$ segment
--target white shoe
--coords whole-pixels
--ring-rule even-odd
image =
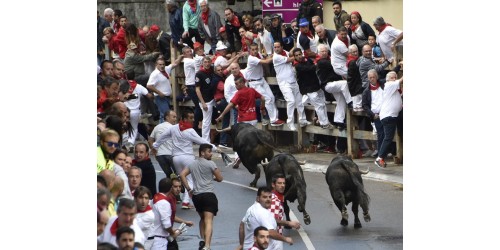
[[[293,124],[288,124],[289,129],[292,131],[297,131],[297,129],[295,125]]]
[[[312,123],[308,121],[302,121],[304,122],[300,122],[300,126],[303,127],[308,126],[306,125],[311,125]]]

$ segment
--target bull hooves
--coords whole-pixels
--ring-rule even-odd
[[[308,225],[311,223],[310,219],[305,219],[304,222],[307,226]]]
[[[354,228],[362,228],[362,224],[360,223],[355,223],[354,226]]]
[[[347,226],[348,225],[348,221],[344,219],[342,219],[340,224],[343,226]]]

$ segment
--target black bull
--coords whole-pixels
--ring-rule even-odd
[[[233,149],[238,155],[242,163],[248,170],[251,174],[255,174],[255,178],[250,184],[251,187],[256,187],[257,182],[260,177],[260,169],[257,165],[265,160],[269,161],[274,155],[273,149],[279,150],[275,148],[273,138],[270,133],[259,129],[249,124],[243,123],[238,123],[226,129],[218,130],[219,132],[226,131],[230,131],[233,143]]]
[[[273,157],[271,161],[264,167],[267,185],[270,188],[272,188],[272,177],[279,173],[283,174],[286,178],[286,182],[284,194],[284,208],[287,221],[290,221],[289,212],[290,210],[287,201],[294,202],[297,198],[298,202],[297,210],[303,213],[303,220],[306,225],[310,225],[310,217],[305,208],[306,198],[307,200],[306,191],[306,184],[302,169],[298,162],[293,155],[286,153],[282,153]]]
[[[358,206],[362,207],[365,222],[369,222],[371,219],[369,213],[369,206],[370,198],[367,193],[365,193],[361,174],[366,174],[369,170],[365,172],[360,171],[356,163],[353,162],[351,158],[344,156],[336,156],[331,162],[325,175],[326,181],[329,187],[330,193],[336,206],[337,206],[340,211],[342,216],[341,225],[346,226],[348,225],[348,215],[346,206],[352,201],[352,211],[355,217],[354,224],[354,228],[361,228],[362,226],[358,216]]]

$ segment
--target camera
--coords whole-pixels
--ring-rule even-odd
[[[128,96],[127,99],[128,100],[137,99],[138,97],[138,95],[136,94],[132,94]]]

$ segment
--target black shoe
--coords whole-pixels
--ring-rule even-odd
[[[341,131],[345,130],[346,128],[346,124],[344,123],[334,123],[334,124],[338,130],[339,129]]]
[[[352,101],[347,104],[348,109],[352,109],[351,110],[353,109],[353,105]]]
[[[205,240],[204,242],[203,240],[199,242],[199,250],[203,250],[202,249],[205,245]]]

